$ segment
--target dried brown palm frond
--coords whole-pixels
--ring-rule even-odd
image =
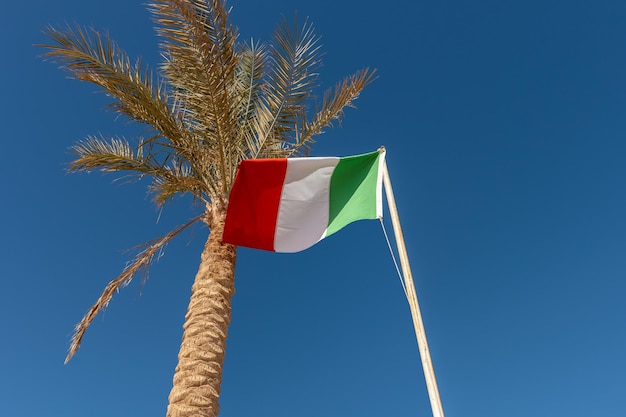
[[[162,165],[149,156],[144,157],[143,152],[143,146],[138,146],[136,150],[133,150],[131,144],[123,138],[118,138],[106,139],[102,137],[98,138],[90,135],[87,139],[79,142],[70,148],[72,150],[75,157],[70,166],[70,171],[90,171],[94,169],[99,169],[106,172],[127,171],[135,172],[139,175],[147,175],[162,176],[168,174]]]
[[[316,71],[320,63],[320,51],[319,38],[315,35],[313,27],[307,20],[301,28],[297,23],[295,29],[291,29],[284,20],[276,29],[270,51],[270,64],[267,73],[263,100],[260,104],[257,116],[259,127],[255,148],[251,149],[251,158],[276,157],[284,156],[286,150],[291,148],[295,142],[295,128],[305,116],[307,109],[307,103],[312,97],[312,93],[317,86],[318,76]]]
[[[178,227],[161,237],[145,243],[139,247],[141,250],[118,277],[109,282],[96,302],[88,311],[79,323],[75,326],[75,330],[65,362],[66,364],[76,352],[80,346],[85,332],[100,311],[106,308],[113,296],[119,289],[128,285],[138,273],[142,272],[147,275],[150,266],[155,256],[175,237],[188,227],[202,219],[205,215],[203,214]]]
[[[153,201],[159,206],[162,206],[175,196],[189,193],[198,199],[204,202],[206,206],[210,206],[210,201],[207,201],[203,193],[204,185],[194,176],[190,166],[182,161],[180,162],[174,161],[164,168],[167,174],[156,177],[151,185],[150,190],[154,195]]]
[[[223,1],[193,1],[172,0],[155,2],[150,5],[157,24],[157,31],[163,40],[161,44],[165,61],[161,68],[169,82],[177,102],[184,103],[184,118],[189,129],[202,137],[202,141],[193,141],[196,153],[200,156],[202,163],[218,167],[219,181],[223,199],[227,194],[227,187],[232,180],[229,167],[237,164],[237,154],[230,149],[233,145],[232,140],[236,135],[236,118],[232,111],[232,98],[230,92],[238,60],[235,48],[237,34],[236,30],[228,21],[228,12]]]
[[[92,29],[87,31],[79,27],[73,28],[68,27],[64,32],[48,27],[47,34],[57,44],[41,45],[49,50],[44,56],[51,58],[58,63],[77,79],[90,82],[98,86],[114,100],[110,107],[133,120],[143,123],[155,130],[156,147],[152,143],[149,149],[185,160],[191,166],[198,181],[204,184],[203,191],[212,198],[218,197],[213,179],[204,175],[206,160],[198,150],[196,137],[187,130],[179,114],[185,113],[181,107],[170,104],[164,82],[153,76],[147,67],[142,66],[140,59],[133,63],[124,51],[119,48],[112,40]],[[155,155],[148,154],[148,158],[153,159]],[[92,160],[97,155],[94,151]],[[114,166],[109,170],[117,170]]]
[[[49,50],[44,55],[59,64],[77,79],[90,82],[98,86],[114,100],[110,107],[131,119],[148,125],[176,144],[177,138],[184,137],[179,119],[168,102],[165,84],[156,78],[149,69],[139,59],[133,62],[123,50],[107,36],[101,34],[93,29],[86,30],[80,27],[72,28],[68,26],[63,31],[50,27],[45,32],[55,44],[42,46]]]
[[[235,75],[235,82],[233,88],[233,95],[235,99],[233,103],[233,112],[237,118],[238,127],[235,147],[240,153],[238,159],[248,158],[250,150],[256,148],[259,127],[256,119],[264,96],[265,75],[269,60],[268,48],[265,44],[252,41],[248,43],[243,43],[239,49],[239,60]]]
[[[332,125],[333,121],[340,121],[343,115],[343,112],[346,107],[354,107],[353,103],[359,96],[361,91],[375,79],[375,70],[370,70],[366,68],[345,79],[334,87],[327,90],[324,95],[321,107],[316,113],[312,121],[308,121],[303,124],[301,136],[298,141],[292,148],[292,154],[298,152],[303,148],[307,148],[313,143],[313,137],[322,133],[324,128]]]
[[[151,179],[152,183],[149,189],[154,195],[154,200],[160,207],[175,194],[183,194],[188,193],[209,205],[208,197],[205,193],[205,185],[194,176],[189,164],[175,155],[167,155],[163,161],[158,161],[157,156],[152,150],[151,144],[140,143],[134,151],[131,144],[123,138],[106,139],[101,137],[88,136],[86,140],[79,142],[71,148],[75,157],[70,166],[70,171],[90,171],[96,169],[106,172],[113,172],[126,171],[141,178],[146,177]],[[149,152],[143,152],[147,145]]]

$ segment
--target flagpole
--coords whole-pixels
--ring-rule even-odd
[[[389,209],[401,265],[406,290],[406,294],[409,304],[413,321],[429,397],[433,414],[434,417],[444,417],[442,405],[438,389],[433,366],[429,350],[422,318],[416,293],[408,258],[392,188],[387,168],[386,161],[383,167],[383,180]]]

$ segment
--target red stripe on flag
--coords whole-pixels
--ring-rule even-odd
[[[239,165],[234,184],[230,194],[223,237],[223,242],[241,246],[274,251],[274,239],[279,205],[287,167],[287,159],[268,159],[244,160]]]

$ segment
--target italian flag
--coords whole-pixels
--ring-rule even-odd
[[[244,160],[240,163],[229,199],[223,237],[224,243],[277,252],[297,252],[306,249],[352,222],[363,219],[382,218],[382,177],[385,152],[381,150],[363,155],[344,157],[318,157]]]

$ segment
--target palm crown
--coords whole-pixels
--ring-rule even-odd
[[[154,255],[170,240],[195,221],[204,221],[213,230],[215,215],[223,215],[239,161],[248,158],[286,157],[297,154],[306,154],[315,136],[341,117],[345,107],[350,106],[362,90],[373,78],[373,71],[364,68],[326,91],[317,108],[311,108],[317,102],[313,93],[318,87],[317,69],[320,63],[320,44],[311,24],[307,22],[292,28],[284,22],[277,26],[271,43],[239,42],[237,29],[229,23],[229,13],[224,0],[161,0],[149,5],[160,38],[163,62],[156,74],[139,59],[133,60],[110,38],[92,29],[69,27],[60,30],[48,27],[47,34],[53,42],[45,46],[46,56],[57,62],[75,78],[95,84],[110,96],[112,109],[149,128],[147,138],[129,140],[119,137],[90,136],[74,145],[70,171],[122,171],[151,179],[150,190],[157,205],[163,205],[175,195],[188,193],[207,207],[203,214],[162,237],[146,243],[136,257],[119,276],[108,284],[102,295],[77,326],[67,360],[76,352],[86,329],[100,310],[106,306],[117,289],[128,284],[139,271],[148,267]]]
[[[167,0],[151,4],[164,59],[157,76],[139,60],[134,61],[110,39],[93,30],[85,30],[79,27],[60,30],[50,28],[46,31],[55,44],[44,46],[50,50],[45,55],[54,59],[76,78],[96,84],[111,96],[113,109],[152,129],[153,137],[132,143],[124,139],[88,138],[73,147],[76,156],[71,170],[130,171],[153,178],[151,189],[158,204],[162,204],[178,193],[189,193],[208,204],[225,203],[239,161],[249,158],[284,157],[306,152],[316,135],[341,116],[344,108],[351,105],[361,91],[372,79],[373,72],[364,68],[325,93],[319,109],[309,118],[310,105],[315,102],[314,90],[318,85],[317,69],[320,63],[319,43],[312,26],[307,22],[292,29],[285,22],[277,27],[271,44],[237,41],[237,30],[229,23],[224,1]]]

